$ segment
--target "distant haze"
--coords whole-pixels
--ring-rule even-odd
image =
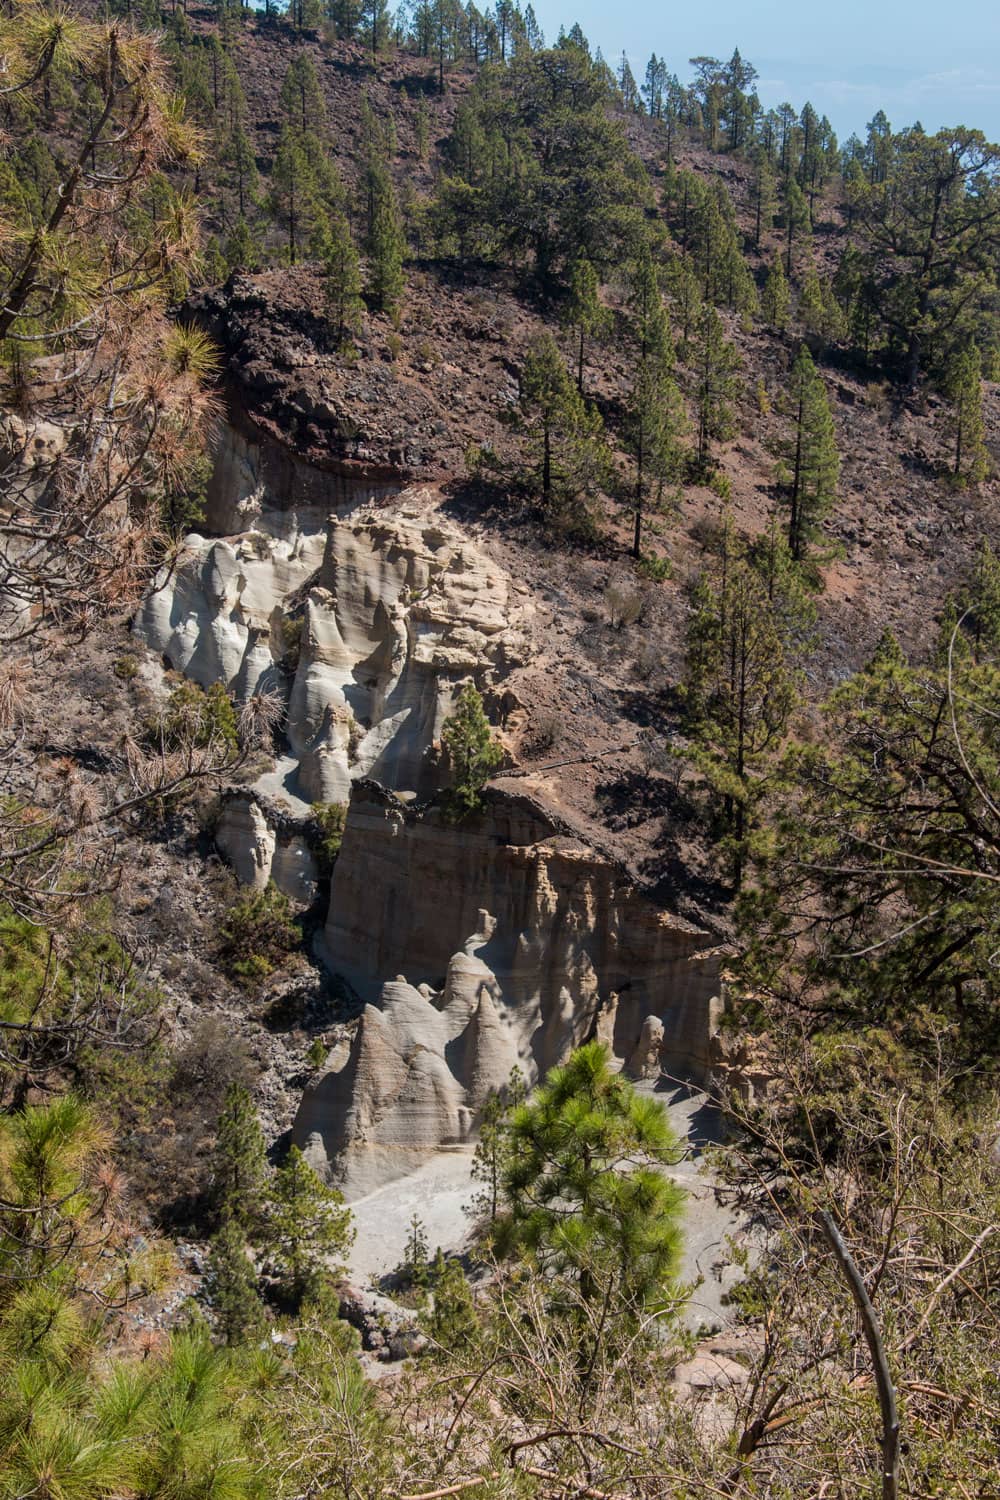
[[[593,47],[601,46],[607,61],[616,69],[623,49],[627,54],[639,85],[652,51],[686,84],[690,79],[689,57],[705,54],[728,60],[735,46],[759,71],[758,92],[766,108],[788,101],[799,110],[808,99],[821,115],[825,113],[842,141],[855,131],[863,137],[865,125],[881,107],[896,130],[919,120],[928,132],[959,124],[982,130],[990,141],[1000,140],[1000,4],[995,0],[970,0],[959,6],[942,8],[925,0],[844,0],[829,10],[801,1],[775,0],[766,8],[719,0],[708,6],[666,6],[643,0],[615,7],[602,0],[564,0],[534,0],[536,15],[550,45],[561,27],[578,21]]]

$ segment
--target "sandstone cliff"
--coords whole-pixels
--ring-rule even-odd
[[[515,1061],[532,1082],[591,1034],[606,1036],[617,1058],[650,1068],[650,1035],[656,1035],[659,1062],[667,1071],[691,1080],[705,1077],[719,1006],[719,962],[706,933],[654,906],[614,865],[575,839],[530,799],[490,790],[482,817],[457,827],[435,810],[413,810],[375,785],[356,786],[334,875],[324,941],[326,960],[370,1001],[355,1031],[333,1051],[323,1075],[304,1096],[293,1133],[312,1158],[356,1194],[420,1162],[430,1150],[470,1139],[487,1092],[505,1082]]]

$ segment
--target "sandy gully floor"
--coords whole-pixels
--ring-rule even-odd
[[[693,1291],[684,1322],[693,1329],[722,1327],[729,1321],[723,1298],[738,1276],[725,1242],[729,1235],[743,1243],[746,1230],[732,1208],[720,1204],[704,1165],[704,1147],[719,1140],[719,1115],[703,1093],[661,1080],[654,1091],[665,1105],[677,1135],[688,1150],[685,1158],[670,1173],[688,1192],[685,1243],[682,1278],[689,1283],[701,1277],[701,1284]],[[352,1203],[357,1235],[350,1261],[351,1277],[362,1285],[387,1274],[402,1261],[413,1214],[421,1220],[432,1256],[439,1244],[447,1253],[461,1250],[467,1241],[471,1222],[466,1209],[477,1187],[470,1178],[471,1148],[441,1152],[415,1172]]]

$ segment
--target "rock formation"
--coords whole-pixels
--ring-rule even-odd
[[[418,491],[401,496],[390,512],[360,508],[328,519],[313,509],[260,513],[251,531],[222,539],[188,536],[178,566],[158,580],[136,620],[136,633],[175,667],[204,685],[220,680],[240,699],[263,690],[289,694],[287,733],[305,801],[347,802],[354,777],[373,775],[389,787],[422,793],[433,789],[438,779],[428,754],[451,707],[456,684],[472,674],[482,681],[501,676],[525,656],[528,608],[508,578],[452,524],[442,519]]]
[[[334,1050],[321,1077],[303,1098],[294,1129],[295,1140],[353,1196],[418,1165],[432,1150],[470,1140],[487,1093],[505,1082],[515,1061],[532,1082],[592,1034],[605,1034],[615,1055],[650,1076],[663,1066],[684,1078],[704,1078],[719,1006],[719,965],[705,932],[656,908],[609,862],[564,832],[531,800],[490,791],[482,818],[458,828],[433,811],[412,810],[370,782],[356,787],[334,876],[324,942],[328,960],[369,1002],[354,1033]]]
[[[314,899],[318,874],[317,862],[301,827],[293,820],[281,815],[280,810],[251,793],[239,792],[225,797],[215,828],[215,843],[242,883],[262,891],[270,880],[298,905],[306,906]]]
[[[286,697],[289,759],[250,790],[226,798],[216,829],[217,844],[244,883],[262,889],[270,879],[301,905],[314,898],[318,871],[308,843],[309,802],[350,803],[321,949],[329,967],[349,981],[365,1005],[359,1021],[344,1029],[299,1109],[293,1136],[316,1164],[355,1197],[417,1166],[436,1150],[470,1142],[489,1091],[503,1085],[516,1063],[532,1083],[589,1036],[600,1036],[634,1077],[655,1078],[661,1066],[684,1079],[704,1079],[719,1002],[719,964],[706,933],[648,900],[616,864],[532,798],[489,789],[482,815],[456,826],[425,801],[440,785],[435,748],[459,682],[474,676],[497,706],[510,696],[503,679],[529,656],[533,613],[525,586],[516,584],[420,489],[378,499],[376,475],[325,473],[233,427],[220,445],[210,499],[211,520],[239,531],[222,537],[189,536],[174,568],[159,577],[135,624],[137,635],[203,686],[221,680],[238,699],[266,690]]]

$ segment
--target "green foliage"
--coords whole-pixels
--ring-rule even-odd
[[[758,146],[754,152],[753,206],[755,219],[754,232],[754,247],[760,253],[763,239],[772,230],[777,206],[776,184],[772,165],[767,152],[763,146]]]
[[[684,246],[699,279],[703,300],[717,306],[727,306],[738,312],[752,314],[758,310],[756,293],[750,273],[741,253],[739,237],[732,200],[721,180],[705,185],[700,178],[692,176],[686,199]]]
[[[193,748],[214,749],[233,757],[240,751],[236,713],[231,699],[221,683],[214,683],[206,690],[186,679],[173,689],[165,707],[156,718],[149,721],[146,727],[146,739],[150,744],[167,752],[188,751]]]
[[[331,870],[340,851],[346,822],[347,804],[314,802],[310,808],[310,815],[318,837],[314,845],[319,856],[322,869],[327,873]]]
[[[453,168],[438,191],[437,214],[444,236],[456,236],[467,254],[499,255],[513,261],[529,252],[542,283],[569,276],[571,265],[583,256],[596,270],[627,260],[643,234],[643,208],[651,199],[646,172],[629,149],[621,123],[608,118],[608,81],[583,48],[574,46],[536,52],[520,51],[504,74],[484,70],[472,91],[467,108],[456,116],[455,135],[446,150]]]
[[[478,1330],[478,1320],[470,1288],[460,1262],[454,1258],[445,1259],[440,1248],[430,1269],[429,1278],[433,1296],[432,1306],[427,1321],[430,1333],[440,1348],[451,1353],[463,1354],[474,1343]]]
[[[533,1096],[514,1111],[509,1127],[509,1158],[502,1183],[507,1210],[496,1226],[495,1241],[503,1253],[526,1255],[549,1280],[553,1301],[559,1303],[563,1283],[590,1308],[606,1308],[607,1322],[601,1334],[580,1330],[587,1358],[597,1337],[628,1338],[646,1313],[662,1313],[672,1306],[681,1243],[680,1218],[683,1193],[662,1170],[677,1158],[678,1146],[660,1103],[638,1093],[622,1076],[611,1071],[606,1047],[591,1042],[575,1052],[564,1066],[552,1070]]]
[[[946,668],[950,656],[969,656],[977,666],[1000,656],[1000,563],[987,539],[981,541],[972,574],[954,597],[948,600],[943,614],[938,656],[939,663]]]
[[[855,185],[854,212],[864,229],[866,244],[859,252],[857,297],[870,310],[878,337],[902,379],[912,387],[924,372],[943,373],[968,340],[972,320],[988,311],[995,284],[996,255],[1000,246],[1000,147],[986,141],[981,132],[960,127],[929,135],[918,129],[893,134],[887,125],[880,137],[880,164],[870,180]]]
[[[308,216],[314,185],[306,152],[296,132],[286,124],[282,131],[271,172],[270,210],[273,217],[287,231],[287,254],[289,263],[295,265],[308,221]]]
[[[321,1037],[315,1037],[307,1050],[306,1056],[309,1064],[315,1069],[322,1067],[326,1060],[329,1050],[328,1046]]]
[[[394,187],[387,167],[381,162],[373,159],[368,168],[369,221],[367,245],[369,260],[368,266],[367,293],[376,309],[394,315],[399,309],[405,286],[403,267],[406,246]]]
[[[481,696],[471,680],[463,684],[455,701],[454,709],[443,725],[441,739],[449,759],[452,783],[446,795],[446,805],[451,816],[458,820],[479,810],[483,786],[503,763],[503,749],[496,740],[484,711]]]
[[[340,341],[359,327],[363,308],[360,263],[353,241],[348,220],[344,214],[336,212],[323,220],[320,230],[314,240],[315,254],[322,264],[324,273],[324,293],[332,324]]]
[[[586,256],[579,256],[571,264],[569,282],[569,296],[564,311],[564,321],[577,332],[577,388],[580,395],[584,394],[584,363],[586,338],[600,338],[610,327],[611,315],[600,299],[600,285],[597,273]]]
[[[421,94],[417,102],[415,116],[415,129],[416,147],[418,159],[422,162],[426,161],[428,156],[430,139],[428,106],[425,97]]]
[[[207,1270],[206,1291],[213,1314],[216,1332],[225,1344],[238,1344],[261,1338],[267,1326],[263,1304],[257,1291],[257,1275],[246,1253],[242,1231],[229,1219],[213,1238],[210,1247]]]
[[[512,1114],[526,1099],[526,1086],[520,1067],[515,1066],[506,1085],[500,1091],[491,1091],[482,1109],[477,1143],[473,1157],[471,1176],[480,1186],[468,1205],[467,1211],[478,1219],[487,1221],[491,1227],[498,1218],[503,1200],[503,1183],[510,1160],[509,1134]]]
[[[789,661],[789,639],[795,639],[797,622],[774,586],[781,574],[761,575],[734,536],[728,518],[719,558],[695,581],[688,627],[686,688],[691,759],[704,776],[720,814],[724,836],[718,847],[729,859],[734,882],[738,887],[743,877],[746,844],[797,699],[795,677]]]
[[[76,1096],[65,1095],[45,1104],[26,1107],[17,1113],[0,1116],[0,1267],[3,1273],[4,1299],[18,1286],[60,1278],[59,1269],[100,1214],[100,1194],[95,1183],[96,1165],[107,1140],[94,1111]]]
[[[131,958],[108,929],[108,910],[100,903],[92,903],[79,912],[81,920],[53,931],[32,923],[8,907],[0,906],[0,1100],[25,1096],[32,1086],[56,1087],[68,1074],[84,1089],[106,1073],[113,1058],[152,1049],[160,1003],[158,991],[138,979]]]
[[[206,454],[199,454],[183,466],[179,475],[163,486],[160,503],[160,513],[163,526],[172,539],[178,539],[196,530],[204,523],[207,488],[211,473],[211,463]]]
[[[165,1353],[144,1366],[132,1360],[100,1361],[84,1337],[65,1340],[74,1316],[67,1302],[55,1299],[48,1312],[44,1351],[37,1341],[21,1335],[0,1368],[0,1437],[5,1454],[0,1490],[6,1500],[44,1494],[64,1500],[116,1500],[120,1495],[159,1496],[166,1500],[246,1500],[259,1493],[233,1403],[241,1387],[227,1356],[213,1349],[204,1330],[174,1335]],[[14,1332],[16,1326],[5,1318],[5,1333]]]
[[[788,400],[794,425],[793,435],[785,451],[792,464],[789,498],[788,543],[793,558],[799,563],[807,559],[809,543],[820,539],[822,523],[836,502],[840,463],[833,422],[823,382],[815,368],[807,346],[802,344],[792,369]]]
[[[951,404],[949,427],[953,443],[952,477],[960,486],[975,485],[986,477],[988,466],[982,400],[981,356],[975,343],[968,343],[953,357],[945,382],[945,391]]]
[[[741,364],[735,345],[725,339],[722,323],[714,307],[705,307],[699,320],[696,362],[696,402],[698,425],[698,458],[703,467],[707,464],[712,440],[724,440],[732,435],[734,428],[734,413],[733,404],[737,390],[736,372]]]
[[[935,666],[909,666],[895,642],[884,643],[868,667],[832,695],[826,707],[822,742],[792,745],[783,771],[786,787],[771,831],[757,849],[758,887],[749,897],[744,919],[752,935],[750,973],[758,980],[807,994],[817,1024],[889,1025],[902,1043],[929,1057],[935,1068],[977,1068],[977,1088],[987,1087],[997,1053],[997,994],[991,958],[999,938],[992,884],[998,754],[996,709],[1000,680],[988,647],[988,627],[975,651],[962,643]],[[975,641],[975,615],[966,618]]]
[[[252,984],[267,977],[301,942],[301,931],[289,899],[270,881],[263,891],[248,888],[242,891],[228,911],[220,929],[220,954],[227,971],[235,978],[246,984]]]
[[[325,1276],[337,1274],[336,1263],[350,1249],[355,1233],[350,1212],[338,1191],[326,1186],[309,1165],[297,1147],[291,1146],[286,1162],[274,1173],[266,1209],[262,1244],[286,1297],[297,1303],[315,1291]]]
[[[256,1492],[256,1479],[247,1454],[245,1438],[233,1414],[233,1400],[239,1385],[226,1358],[213,1348],[205,1330],[197,1328],[174,1336],[167,1358],[158,1366],[144,1396],[142,1424],[133,1457],[137,1493],[167,1500],[239,1500]],[[125,1391],[117,1390],[119,1413],[128,1412],[129,1404]]]
[[[781,257],[776,254],[773,258],[767,274],[762,301],[762,311],[765,321],[773,327],[781,330],[787,326],[790,304],[790,293]]]
[[[243,1084],[229,1083],[218,1122],[213,1160],[213,1199],[217,1215],[223,1226],[232,1225],[249,1234],[260,1221],[269,1172],[267,1164],[265,1138],[249,1092]]]
[[[428,1285],[430,1272],[429,1249],[425,1223],[415,1211],[409,1221],[403,1259],[397,1270],[408,1286],[423,1289]]]
[[[634,528],[632,554],[638,560],[642,554],[642,529],[649,479],[657,485],[656,504],[662,501],[664,486],[679,475],[682,460],[679,439],[686,427],[686,417],[679,391],[671,375],[674,356],[668,320],[653,260],[647,250],[639,259],[631,277],[629,302],[636,353],[635,370],[627,414],[627,434],[636,459],[634,498]]]
[[[730,477],[718,470],[714,470],[708,477],[708,487],[715,495],[726,503],[730,501],[732,494],[732,483]]]
[[[553,518],[565,517],[572,502],[576,513],[607,479],[609,460],[601,419],[595,407],[585,404],[569,375],[555,339],[546,332],[533,341],[526,356],[520,378],[521,407],[525,424],[536,448],[536,481],[543,505]]]
[[[308,131],[322,132],[326,119],[325,103],[315,64],[309,52],[303,49],[293,56],[283,80],[279,96],[279,105],[289,124],[299,129],[304,133]]]
[[[787,279],[792,282],[796,272],[795,247],[804,241],[807,248],[811,245],[809,207],[806,199],[795,177],[790,177],[787,181],[783,210],[786,236],[785,261],[784,268]]]

